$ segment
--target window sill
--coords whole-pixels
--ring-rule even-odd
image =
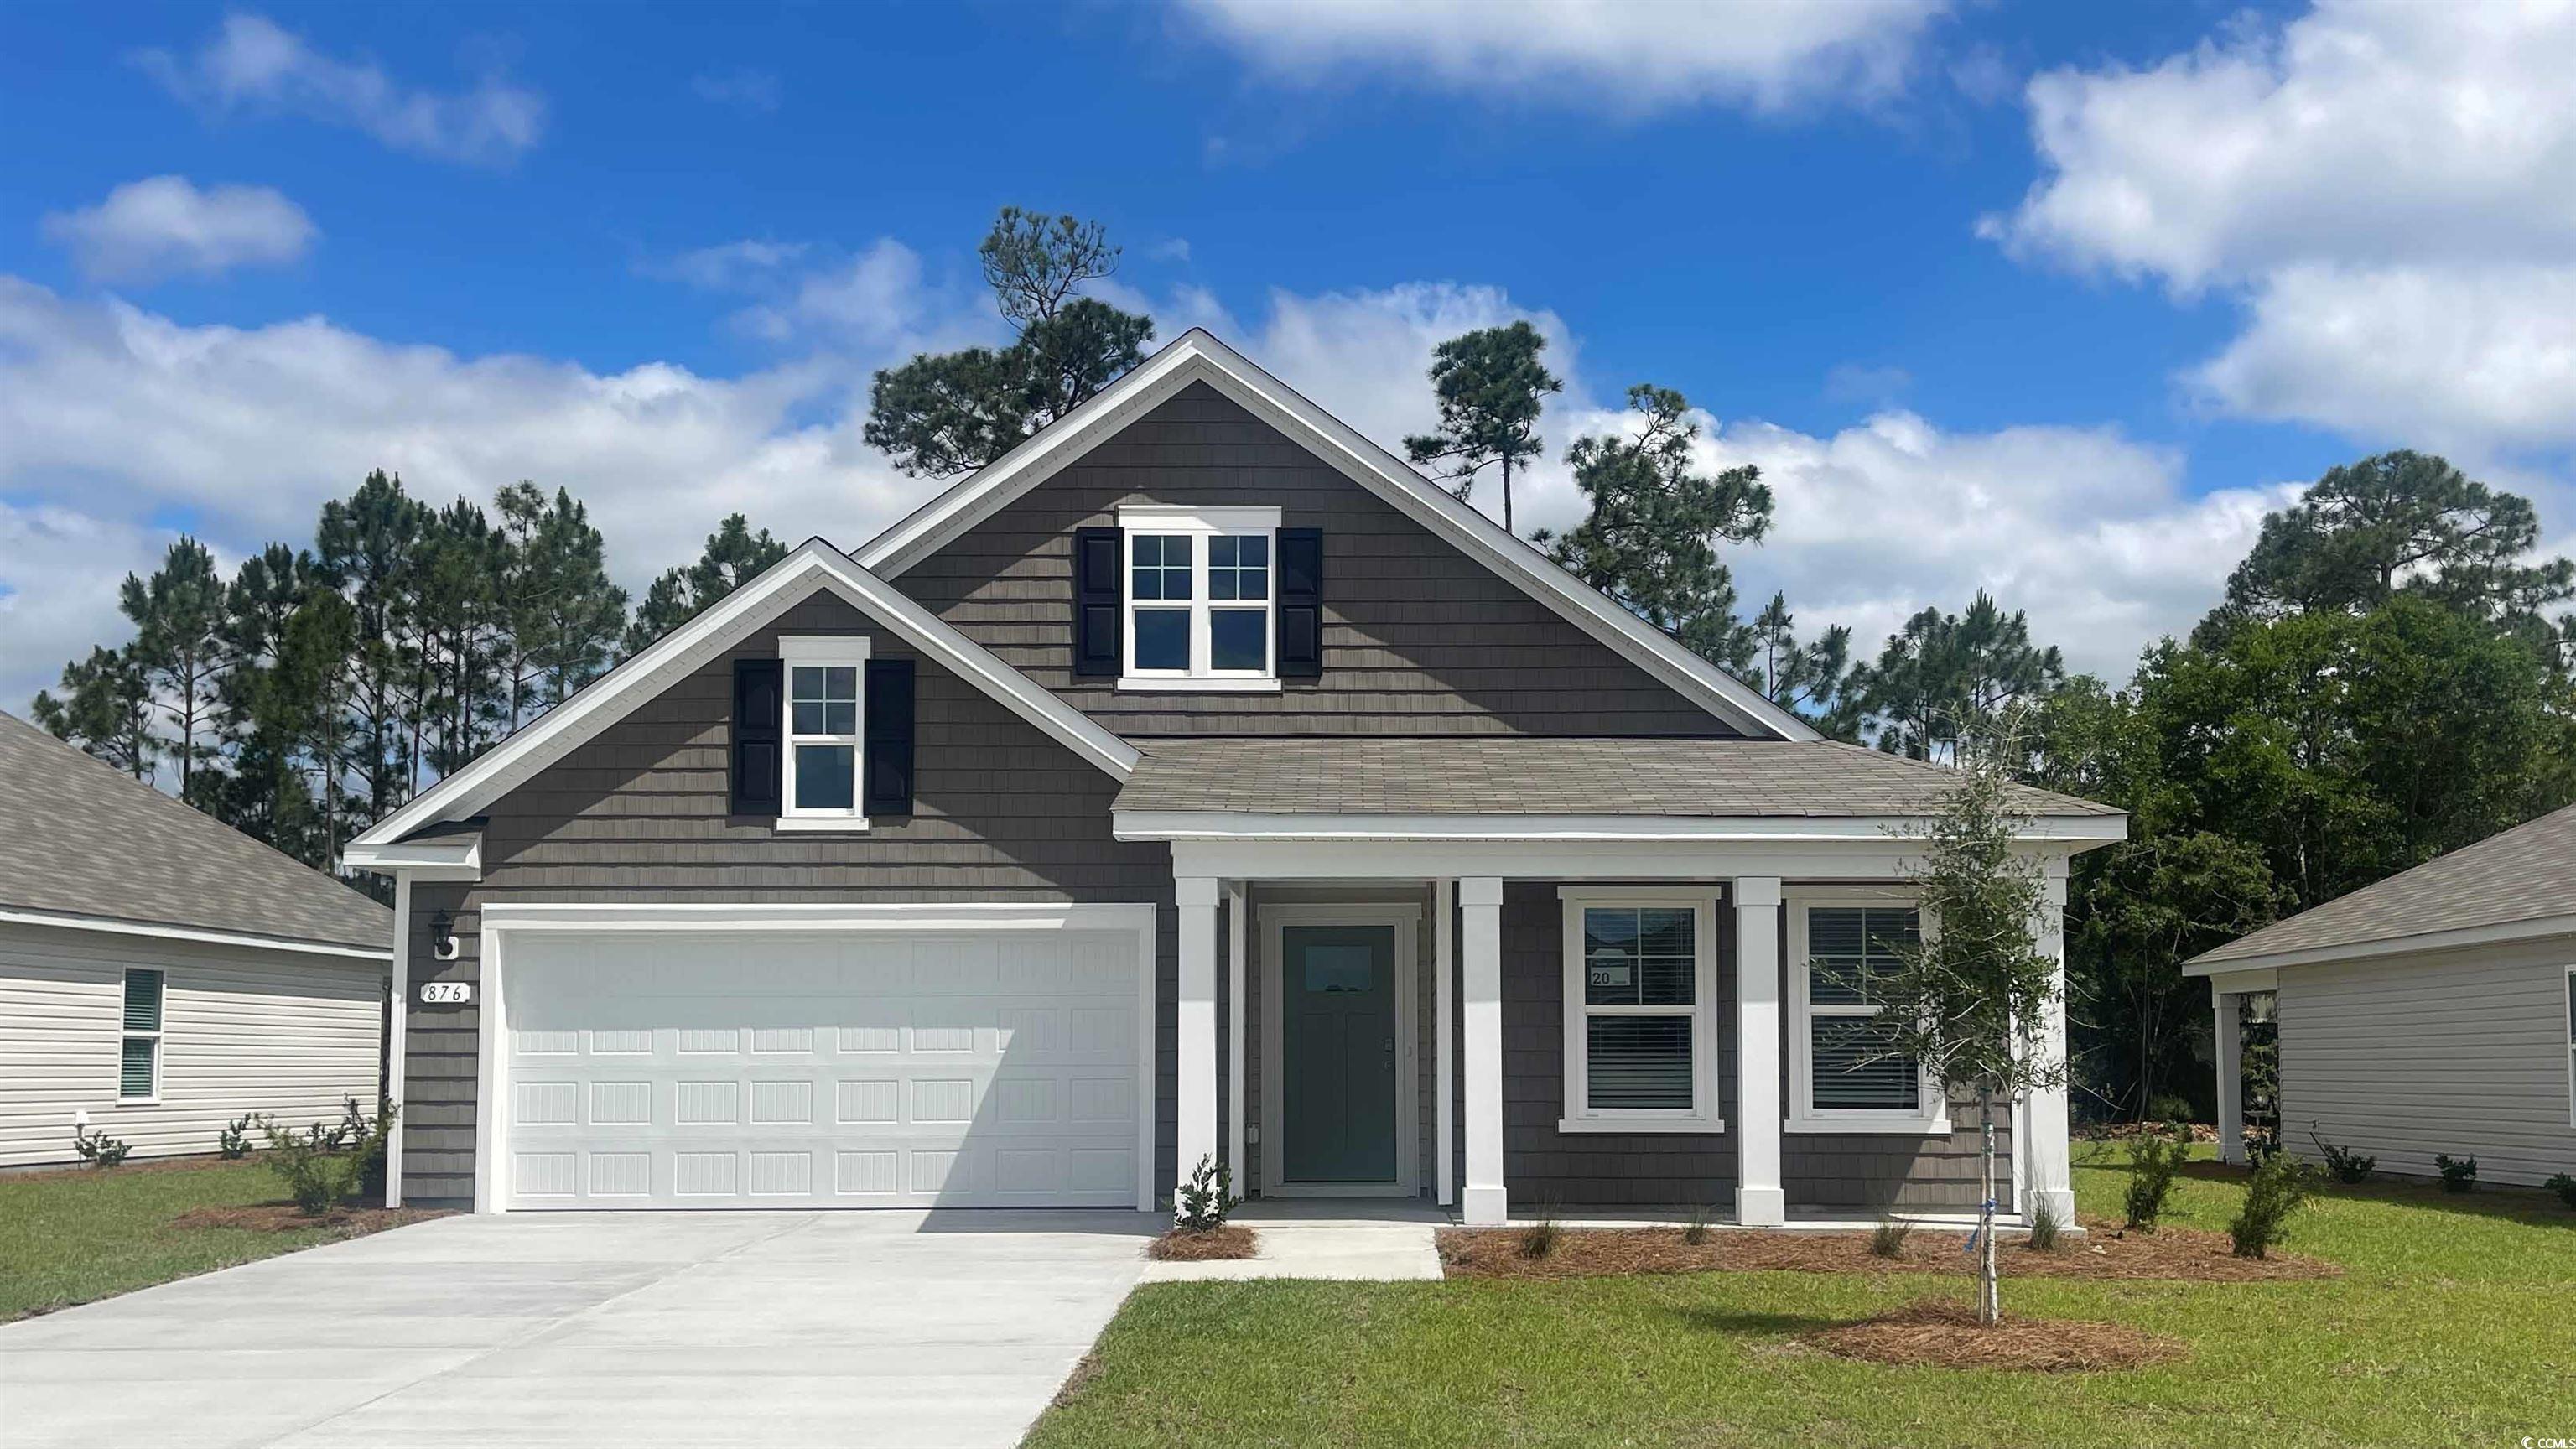
[[[868,832],[871,822],[864,816],[839,817],[835,816],[780,816],[774,820],[774,829],[786,833],[828,833],[863,834]]]
[[[1561,1134],[1721,1134],[1726,1130],[1722,1119],[1660,1117],[1648,1118],[1587,1117],[1558,1119],[1556,1130]]]
[[[1935,1120],[1912,1114],[1854,1114],[1847,1116],[1819,1117],[1791,1117],[1784,1122],[1784,1132],[1795,1134],[1860,1134],[1918,1136],[1951,1136],[1954,1130],[1946,1115]]]
[[[1274,677],[1120,676],[1116,682],[1116,689],[1122,692],[1208,693],[1280,693],[1282,688],[1281,681]]]
[[[119,1097],[114,1104],[119,1107],[147,1107],[160,1105],[160,1099],[156,1096],[149,1097]]]

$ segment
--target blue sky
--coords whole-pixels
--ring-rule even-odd
[[[801,6],[743,14],[597,7],[122,7],[113,25],[70,7],[17,8],[0,23],[0,703],[14,710],[72,654],[118,635],[112,581],[191,527],[230,558],[272,536],[308,539],[313,508],[379,464],[441,499],[529,476],[588,497],[630,583],[682,558],[722,511],[855,544],[926,493],[857,441],[867,372],[916,350],[994,334],[971,249],[1002,203],[1099,217],[1127,250],[1116,293],[1177,330],[1203,321],[1385,442],[1428,416],[1421,364],[1440,335],[1516,315],[1539,318],[1570,381],[1550,441],[1609,426],[1628,382],[1678,386],[1706,411],[1710,462],[1759,461],[1783,499],[1775,538],[1738,560],[1746,584],[1874,639],[1905,612],[1989,586],[2084,663],[2118,671],[2153,634],[2189,623],[2284,486],[2384,445],[2437,447],[2561,514],[2576,415],[2576,23],[2565,3],[2085,6],[1885,0],[1809,5],[1360,4],[1353,0],[1173,0],[1167,4]],[[1562,522],[1573,498],[1558,470],[1534,481],[1533,516]]]

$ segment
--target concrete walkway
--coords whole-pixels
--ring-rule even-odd
[[[1286,1278],[1389,1281],[1440,1280],[1443,1273],[1436,1246],[1436,1230],[1448,1222],[1447,1213],[1414,1203],[1329,1200],[1248,1203],[1233,1220],[1256,1231],[1255,1258],[1199,1262],[1147,1262],[1143,1278],[1149,1282]]]
[[[377,1449],[579,1445],[659,1446],[796,1445],[1008,1446],[1019,1440],[1139,1277],[1141,1244],[1162,1222],[1135,1212],[527,1214],[445,1219],[252,1264],[0,1328],[0,1441],[10,1449],[362,1445]]]

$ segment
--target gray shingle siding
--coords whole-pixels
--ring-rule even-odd
[[[904,821],[875,821],[866,836],[780,835],[767,822],[727,818],[726,775],[733,657],[774,655],[779,633],[869,634],[875,658],[916,657],[902,642],[828,594],[794,604],[777,623],[673,686],[490,808],[484,830],[485,879],[473,885],[422,883],[413,889],[413,979],[478,981],[479,911],[483,901],[913,901],[988,899],[1157,903],[1159,1178],[1168,1181],[1172,1138],[1175,930],[1168,856],[1162,846],[1121,844],[1110,837],[1109,804],[1118,783],[967,683],[925,658],[917,665],[916,815]],[[479,1007],[422,1006],[415,986],[408,1024],[404,1192],[408,1201],[463,1207],[472,1194]],[[430,961],[427,922],[441,908],[454,913],[460,960]]]
[[[1390,734],[1729,735],[1731,728],[1204,384],[1186,389],[900,576],[902,590],[1007,661],[1120,734]],[[1071,674],[1071,542],[1075,527],[1113,525],[1121,503],[1277,505],[1288,526],[1324,530],[1324,670],[1319,679],[1288,681],[1278,694],[1135,694]]]

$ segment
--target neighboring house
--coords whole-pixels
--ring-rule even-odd
[[[2560,1172],[2576,1173],[2576,806],[2546,815],[2271,925],[2186,962],[2184,975],[2209,979],[2215,1008],[2222,1156],[2244,1160],[2240,1019],[2248,993],[2274,993],[2278,1035],[2279,1119],[2282,1142],[2300,1156],[2321,1161],[2314,1138],[2376,1156],[2380,1170],[2431,1178],[2436,1154],[2478,1158],[2481,1181],[2537,1185]]]
[[[271,1113],[287,1125],[337,1118],[350,1097],[372,1111],[378,1091],[392,916],[382,905],[7,714],[0,714],[0,1167],[73,1161],[76,1114],[141,1157],[214,1152],[223,1126],[246,1113]]]
[[[396,1081],[407,1104],[394,1183],[410,1201],[482,1208],[1155,1204],[1209,1157],[1253,1195],[1423,1196],[1494,1223],[1510,1205],[1699,1205],[1762,1224],[1792,1208],[1971,1207],[1978,1199],[1974,1104],[1948,1105],[1901,1061],[1871,1064],[1866,966],[1917,924],[1905,882],[1947,771],[1835,743],[1607,600],[1204,332],[1191,331],[1073,413],[851,555],[815,540],[368,832],[347,858],[398,880]],[[2051,885],[2040,938],[2054,952],[2068,856],[2122,835],[2118,811],[2024,790],[2025,846]],[[2063,1091],[2012,1107],[2014,1200],[2069,1206]]]

